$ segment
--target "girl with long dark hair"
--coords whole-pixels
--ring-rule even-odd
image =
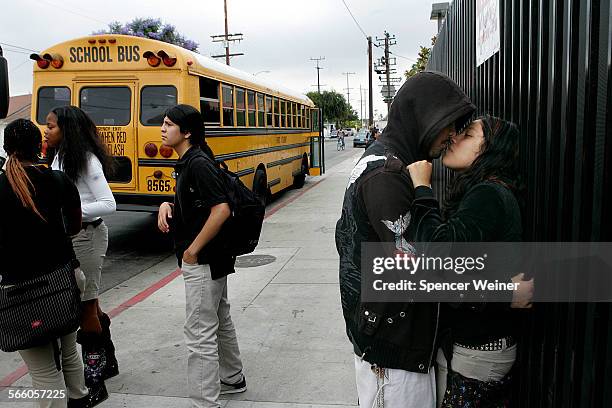
[[[407,166],[415,188],[413,215],[417,242],[521,242],[522,234],[521,212],[519,202],[521,186],[519,163],[519,133],[515,124],[490,116],[483,116],[474,121],[466,130],[452,138],[442,160],[446,167],[456,172],[455,178],[451,181],[442,213],[429,185],[431,181],[431,163],[423,161]],[[514,313],[505,303],[473,304],[444,304],[442,332],[447,332],[446,342],[452,349],[450,353],[451,370],[449,375],[447,360],[441,350],[438,354],[438,406],[450,408],[467,406],[463,404],[480,402],[492,407],[506,407],[509,403],[510,381],[509,374],[516,358],[516,337],[513,329]],[[523,274],[518,274],[511,281],[521,283],[513,299],[528,299],[533,286],[533,281],[523,281]],[[512,307],[528,307],[528,303],[516,301]]]
[[[81,225],[81,212],[78,191],[74,185],[64,174],[36,164],[41,147],[41,133],[33,122],[23,119],[17,119],[7,125],[4,131],[4,149],[8,155],[5,172],[0,175],[0,211],[4,216],[0,218],[0,257],[2,264],[0,271],[0,281],[2,285],[11,285],[49,273],[74,260],[69,234],[77,234]],[[76,331],[59,338],[61,371],[56,366],[56,353],[51,341],[47,344],[19,351],[31,375],[33,388],[41,390],[63,390],[67,398],[38,401],[40,407],[50,408],[71,407],[89,407],[89,398],[83,375],[83,364],[79,357],[76,345]]]
[[[86,286],[82,296],[83,308],[81,327],[78,333],[78,341],[82,346],[86,382],[95,401],[103,401],[108,395],[103,381],[118,374],[118,367],[110,331],[110,318],[101,310],[98,301],[102,267],[108,246],[108,230],[101,217],[113,213],[117,207],[105,176],[111,169],[111,159],[107,153],[98,135],[96,126],[86,113],[77,107],[71,106],[55,107],[47,116],[47,125],[44,134],[52,161],[51,166],[54,170],[62,170],[76,185],[80,194],[83,223],[82,228],[73,238],[74,250],[86,277]]]

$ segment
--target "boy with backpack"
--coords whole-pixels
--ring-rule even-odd
[[[174,203],[162,203],[158,215],[158,228],[165,233],[173,230],[177,258],[184,277],[186,296],[186,320],[184,328],[185,339],[188,349],[188,388],[193,407],[204,408],[219,408],[218,395],[245,392],[246,384],[238,344],[227,297],[227,275],[234,272],[235,255],[226,250],[225,229],[221,229],[232,215],[228,189],[222,170],[217,167],[213,155],[204,138],[204,127],[200,111],[188,105],[177,105],[167,110],[161,129],[162,144],[172,147],[179,156],[175,169],[177,182]]]

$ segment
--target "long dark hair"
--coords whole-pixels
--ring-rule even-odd
[[[33,199],[36,192],[34,186],[21,162],[23,161],[35,163],[41,150],[42,139],[40,130],[34,123],[29,120],[23,119],[17,119],[8,124],[4,131],[4,142],[3,147],[8,155],[8,159],[6,165],[6,175],[12,190],[25,208],[28,208],[44,221],[46,220],[39,211]]]
[[[212,159],[215,159],[214,154],[205,139],[205,129],[203,119],[201,114],[197,109],[190,105],[180,104],[169,108],[166,110],[165,115],[174,123],[178,125],[182,133],[191,133],[189,140],[191,145],[198,146]]]
[[[58,149],[49,149],[49,156],[51,161],[57,153],[62,164],[62,169],[71,180],[76,183],[86,169],[88,161],[88,153],[94,154],[102,164],[104,172],[107,176],[112,174],[112,160],[100,138],[95,124],[87,114],[79,108],[74,106],[64,106],[54,108],[51,112],[57,116],[57,124],[62,133],[62,140]]]
[[[523,180],[520,170],[518,157],[519,153],[519,130],[515,124],[493,116],[485,115],[474,120],[481,120],[484,138],[480,154],[466,171],[457,174],[449,184],[443,210],[443,216],[448,217],[456,211],[462,198],[469,189],[477,184],[487,180],[497,182],[509,188],[514,194],[518,201],[522,204]]]

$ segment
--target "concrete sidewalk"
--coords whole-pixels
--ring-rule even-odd
[[[242,355],[248,388],[245,393],[232,396],[221,405],[228,408],[337,408],[357,406],[352,349],[345,335],[339,297],[338,276],[338,259],[334,239],[335,223],[340,215],[342,199],[350,172],[362,151],[327,171],[326,176],[309,179],[303,191],[290,192],[295,199],[276,211],[266,219],[260,244],[256,252],[239,260],[237,273],[228,278],[229,297]],[[185,301],[183,280],[176,271],[176,258],[171,257],[105,293],[101,299],[104,310],[114,310],[112,328],[121,374],[106,382],[111,398],[99,406],[116,408],[189,407],[186,385],[186,347],[183,340],[184,305]],[[18,355],[1,353],[0,378],[5,377],[22,364]],[[30,376],[26,375],[12,386],[31,387]],[[24,406],[14,402],[2,402],[1,407]]]

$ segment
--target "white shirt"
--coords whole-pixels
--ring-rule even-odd
[[[104,174],[102,164],[94,154],[90,152],[87,156],[88,161],[86,168],[76,184],[80,196],[83,222],[91,222],[101,217],[101,216],[110,214],[116,211],[116,203]],[[59,155],[56,155],[51,165],[51,169],[63,171],[63,167],[59,160]]]

